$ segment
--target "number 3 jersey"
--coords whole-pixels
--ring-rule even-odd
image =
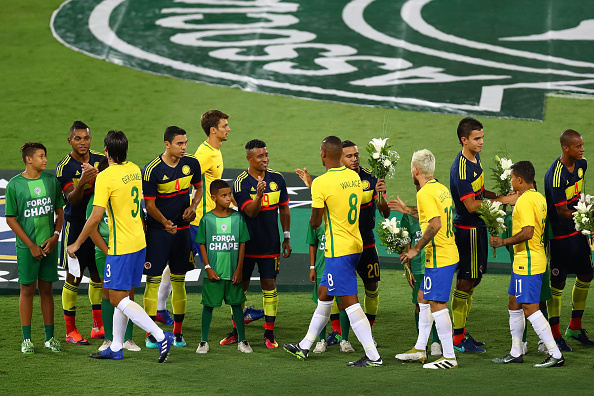
[[[255,199],[256,195],[258,180],[245,171],[240,174],[235,181],[232,187],[232,192],[241,213],[247,225],[251,239],[246,244],[245,257],[260,258],[264,258],[279,257],[281,252],[278,218],[279,207],[290,203],[285,181],[282,175],[278,172],[271,170],[265,172],[264,179],[266,186],[258,215],[254,218],[247,216],[244,211],[245,207]]]
[[[323,208],[325,225],[326,240],[325,257],[339,257],[363,252],[363,245],[359,226],[360,204],[363,193],[362,183],[358,173],[344,167],[332,168],[314,180],[311,187],[312,199],[312,208]]]
[[[455,264],[459,262],[459,256],[453,230],[453,203],[451,194],[447,188],[434,179],[427,182],[417,193],[417,203],[419,216],[419,220],[423,234],[426,232],[430,220],[436,217],[440,217],[441,225],[439,230],[432,240],[425,246],[425,268],[439,268]]]
[[[138,252],[146,247],[142,219],[143,215],[141,206],[142,194],[142,176],[138,166],[130,162],[125,162],[121,164],[114,164],[98,174],[95,183],[95,193],[93,205],[105,208],[108,214],[109,222],[109,232],[108,255],[121,255]]]
[[[146,200],[155,200],[156,207],[163,215],[167,219],[173,222],[180,229],[189,228],[189,222],[183,220],[183,213],[191,204],[189,189],[191,185],[195,187],[199,186],[202,182],[201,177],[201,169],[198,161],[194,156],[186,154],[175,167],[171,167],[164,162],[161,156],[159,156],[147,164],[144,169],[142,182],[144,198]],[[151,227],[164,229],[163,225],[149,215],[147,225]]]

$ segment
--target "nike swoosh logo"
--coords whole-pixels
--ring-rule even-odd
[[[221,167],[220,166],[220,165],[221,164],[217,165],[217,168]]]
[[[106,283],[110,282],[110,280],[104,280],[104,283]]]
[[[332,291],[336,288],[329,288],[328,291]]]

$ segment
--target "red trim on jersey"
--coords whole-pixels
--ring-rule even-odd
[[[190,225],[186,225],[188,226],[178,227],[177,226],[177,230],[189,229],[190,227]],[[165,231],[166,229],[164,228],[160,229]]]
[[[161,194],[157,193],[157,197],[163,198],[168,198],[173,197],[178,195],[187,194],[189,191],[189,189],[184,189],[177,192],[169,194]]]
[[[469,193],[461,197],[460,196],[460,201],[464,201],[466,199],[470,197],[475,197],[473,196],[479,195],[472,192],[470,193]]]
[[[201,180],[197,183],[193,183],[192,185],[194,186],[198,186],[202,184],[202,180]]]
[[[368,207],[372,205],[373,203],[373,201],[371,201],[365,204],[362,204],[360,207],[360,209],[363,209]]]
[[[144,199],[147,200],[155,200],[156,198],[156,196],[146,196],[145,194]]]
[[[559,236],[554,236],[553,240],[554,239],[562,239],[570,237],[575,235],[579,233],[579,231],[576,231],[570,234]]]
[[[266,255],[251,255],[245,254],[244,257],[257,258],[271,258],[280,257],[280,253],[276,254]]]
[[[474,226],[470,226],[458,225],[453,225],[457,228],[464,229],[475,229],[479,227]]]
[[[290,200],[291,199],[287,199],[287,201],[285,202],[279,203],[280,206],[284,206],[289,204]]]
[[[261,206],[260,211],[266,211],[278,209],[278,205],[279,207],[278,203],[277,205],[273,205],[266,207],[262,207]]]
[[[375,242],[373,243],[368,245],[364,245],[363,248],[364,250],[369,248],[376,247],[376,243]]]
[[[579,195],[575,196],[570,200],[567,201],[568,204],[573,202],[578,199]]]
[[[564,205],[568,203],[567,201],[563,201],[561,202],[555,203],[554,206],[560,206]]]
[[[240,208],[240,210],[242,210],[243,211],[246,205],[247,205],[252,202],[253,202],[253,200],[249,200],[245,202],[244,203]]]
[[[65,192],[65,190],[70,186],[75,184],[73,182],[69,182],[64,186],[62,191]]]

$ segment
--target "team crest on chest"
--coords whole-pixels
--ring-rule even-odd
[[[369,190],[370,188],[370,184],[368,180],[363,180],[362,182],[363,190]]]
[[[41,188],[39,187],[35,187],[34,191],[37,195],[38,197],[41,193]]]
[[[272,191],[274,191],[278,190],[278,186],[275,182],[271,182],[270,181],[269,186],[271,190]]]
[[[578,170],[578,177],[581,178],[583,177],[583,170],[584,169],[580,168]]]
[[[188,175],[190,172],[190,167],[188,165],[184,165],[182,168],[182,172],[184,175]]]
[[[226,232],[227,228],[228,228],[227,224],[222,224],[221,227],[221,231]]]

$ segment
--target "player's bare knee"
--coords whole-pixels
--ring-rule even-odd
[[[594,278],[594,274],[579,274],[581,275],[577,275],[577,279],[581,281],[582,282],[591,282]]]
[[[365,290],[367,290],[373,292],[377,291],[378,289],[378,282],[375,282],[371,283],[364,283]]]

